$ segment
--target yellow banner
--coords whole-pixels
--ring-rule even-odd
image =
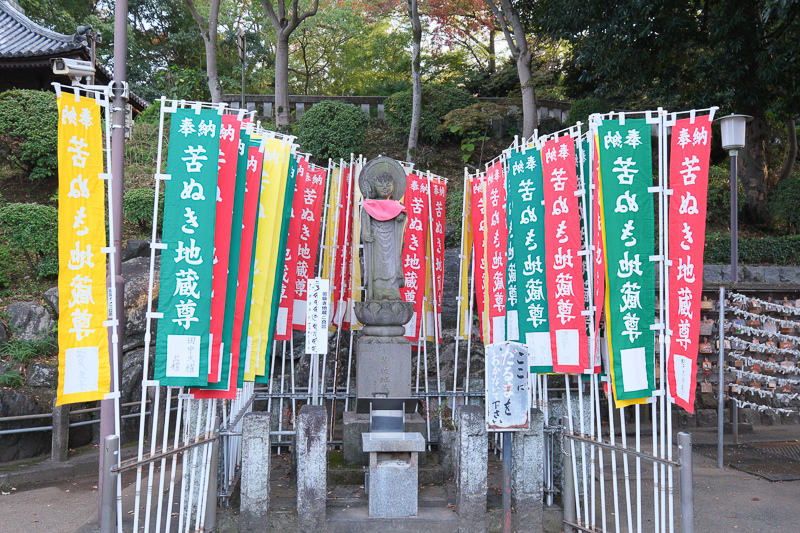
[[[339,209],[339,192],[341,180],[343,175],[341,166],[333,169],[330,175],[330,183],[329,192],[327,200],[327,215],[324,241],[322,277],[329,280],[331,289],[334,286],[334,277],[335,265],[337,260],[336,247],[338,227]],[[335,298],[331,290],[331,306]],[[332,326],[330,326],[331,331],[336,329]]]
[[[269,303],[265,302],[269,272],[270,256],[272,252],[275,223],[278,217],[277,212],[278,197],[281,187],[281,180],[285,181],[285,175],[281,177],[279,170],[283,163],[281,140],[272,138],[262,140],[263,160],[260,197],[259,198],[256,247],[254,253],[254,267],[252,296],[250,304],[250,320],[247,333],[247,363],[244,377],[244,381],[253,381],[258,371],[262,370],[259,375],[264,375],[263,366],[259,370],[260,353],[268,347],[265,347],[268,327],[262,328],[264,316],[268,313]]]
[[[100,107],[94,98],[78,97],[72,93],[65,92],[57,100],[59,117],[58,130],[59,206],[58,236],[59,250],[59,320],[58,324],[59,374],[57,393],[57,405],[100,400],[110,391],[110,374],[108,332],[102,323],[107,319],[106,256],[100,251],[106,244],[105,219],[105,186],[99,175],[103,170],[103,151]]]

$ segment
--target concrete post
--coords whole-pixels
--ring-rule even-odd
[[[463,532],[476,533],[487,531],[486,498],[487,500],[488,443],[483,410],[479,406],[463,405],[457,409],[458,429],[458,442],[459,456],[457,471],[457,479],[456,506],[459,516],[459,531]]]
[[[270,414],[266,412],[253,412],[245,415],[243,421],[241,493],[239,532],[248,532],[267,533],[269,529],[268,513],[269,509],[269,477],[271,468],[270,461]]]
[[[117,457],[119,453],[119,437],[115,435],[110,435],[105,437],[103,447],[101,450],[104,460],[102,475],[103,481],[103,489],[100,496],[100,518],[99,523],[101,533],[111,533],[116,530],[116,475],[111,469],[117,465]]]
[[[512,516],[512,522],[513,528],[517,533],[541,531],[543,514],[544,436],[544,417],[542,411],[533,408],[530,412],[530,429],[515,433],[512,448],[512,494],[515,512]]]
[[[326,521],[327,463],[327,418],[325,406],[304,405],[300,410],[297,421],[296,429],[297,433],[295,451],[297,455],[297,501],[298,531],[302,533],[320,533],[325,530]]]
[[[679,472],[680,483],[679,487],[680,491],[680,499],[682,523],[682,531],[685,533],[694,533],[694,510],[693,487],[692,456],[692,449],[691,434],[687,432],[679,432],[677,436],[678,437],[679,459],[680,463]]]
[[[60,406],[55,406],[53,410],[52,421],[52,434],[51,457],[51,462],[64,462],[68,460],[69,444],[69,427],[70,405],[64,405]]]
[[[204,520],[204,525],[205,531],[216,531],[216,527],[218,487],[218,483],[220,472],[219,468],[220,444],[221,438],[216,438],[211,445],[210,456],[211,462],[208,475],[209,475],[206,504],[206,512]],[[217,436],[220,428],[220,418],[218,414],[214,414],[214,435]]]
[[[574,533],[575,529],[567,523],[577,523],[577,518],[574,482],[571,457],[562,452],[561,455],[563,466],[563,488],[562,492],[563,506],[563,516],[564,520],[563,527],[564,533]]]

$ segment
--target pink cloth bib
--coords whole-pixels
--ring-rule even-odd
[[[406,211],[405,206],[398,201],[394,200],[385,200],[365,199],[362,204],[363,207],[367,213],[375,219],[380,221],[384,221],[392,219],[400,213]]]

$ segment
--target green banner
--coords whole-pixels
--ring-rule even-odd
[[[164,194],[165,200],[162,242],[167,248],[162,250],[158,308],[163,317],[159,320],[156,344],[155,377],[162,386],[205,386],[207,382],[209,351],[209,337],[217,171],[219,151],[218,131],[221,127],[221,116],[214,110],[177,109],[171,119],[167,173],[172,177],[166,182]]]
[[[653,183],[650,125],[643,119],[627,119],[624,125],[617,121],[604,121],[599,130],[602,199],[604,207],[603,221],[608,285],[606,296],[606,321],[615,396],[617,400],[631,400],[650,397],[655,387],[655,373],[653,333],[650,328],[655,316],[655,268],[649,257],[654,253],[654,204],[648,189]]]
[[[509,234],[508,281],[516,283],[516,297],[512,298],[510,294],[508,300],[508,313],[518,313],[519,339],[529,347],[530,372],[552,374],[553,370],[544,261],[545,246],[543,176],[540,151],[532,148],[522,152],[513,152],[508,162],[509,170],[507,178],[508,196],[508,220],[514,229],[513,236]]]

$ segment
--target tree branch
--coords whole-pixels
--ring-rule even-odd
[[[202,36],[205,41],[210,41],[210,37],[206,20],[201,16],[197,10],[193,0],[184,0],[200,30]]]
[[[271,0],[262,0],[262,6],[267,16],[271,21],[277,33],[280,29],[280,21],[272,5]]]
[[[519,55],[519,51],[514,41],[514,39],[509,29],[505,14],[495,2],[495,0],[484,0],[500,24],[507,43],[514,59],[516,60]]]

